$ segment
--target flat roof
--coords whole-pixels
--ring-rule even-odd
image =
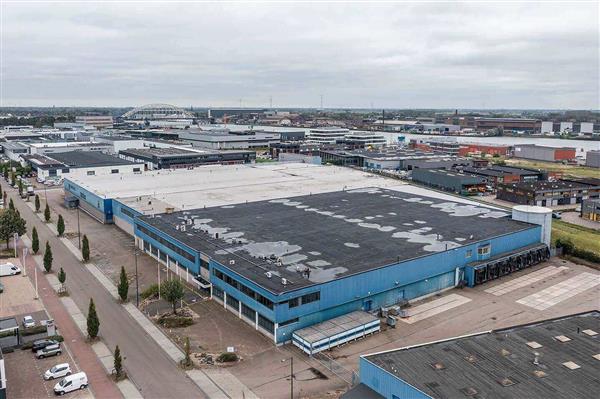
[[[600,311],[586,313],[462,337],[363,356],[363,358],[425,393],[435,398],[559,398],[586,399],[596,397],[600,389],[599,335],[589,335],[595,332],[600,334]]]
[[[190,247],[209,256],[234,272],[251,280],[274,293],[286,292],[377,268],[452,249],[483,240],[536,227],[529,224],[512,220],[506,212],[475,205],[440,199],[437,193],[425,191],[429,196],[372,187],[224,206],[189,210],[152,216],[142,216],[141,220]],[[287,285],[282,284],[281,278],[287,279]],[[180,228],[185,223],[185,232]],[[308,268],[311,274],[304,274]],[[276,264],[280,257],[281,265]]]
[[[125,165],[133,165],[135,163],[110,155],[97,151],[71,151],[67,152],[63,152],[48,154],[48,156],[72,168],[87,167],[95,167]]]
[[[569,180],[543,181],[539,181],[528,181],[516,183],[509,184],[505,184],[505,186],[511,186],[520,189],[524,190],[537,191],[545,191],[565,189],[588,189],[594,187],[594,185],[587,183],[577,181]]]
[[[489,169],[494,170],[505,172],[512,174],[519,175],[538,175],[543,172],[540,170],[524,168],[515,167],[511,166],[507,166],[495,165],[493,164],[489,166]]]
[[[294,335],[299,337],[311,346],[318,342],[360,327],[375,322],[379,322],[379,318],[364,311],[355,311],[325,321],[317,324],[294,331]]]

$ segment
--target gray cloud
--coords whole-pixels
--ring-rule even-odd
[[[244,106],[267,106],[271,95],[275,106],[318,106],[321,93],[328,107],[420,107],[599,108],[599,27],[597,3],[542,3],[518,4],[462,3],[388,4],[378,3],[324,4],[206,3],[96,3],[82,4],[6,3],[2,4],[2,99],[4,105],[135,105],[154,102],[166,102],[184,106],[234,106],[242,99]]]

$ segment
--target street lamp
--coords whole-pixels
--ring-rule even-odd
[[[293,363],[293,356],[288,359],[282,359],[281,362],[284,363],[288,360],[290,360],[290,399],[293,399],[294,393],[293,382],[294,378]]]
[[[23,277],[25,277],[27,276],[26,263],[26,258],[28,254],[28,247],[24,247],[23,250],[23,259],[22,263],[23,267]]]
[[[81,249],[81,241],[80,226],[80,222],[79,207],[79,203],[77,206],[77,218],[78,236],[78,241],[79,249]]]
[[[137,245],[134,249],[135,265],[135,269],[136,289],[136,305],[139,309],[139,289],[138,270],[138,252]]]
[[[18,233],[14,233],[13,235],[14,241],[14,257],[16,258],[18,257],[17,252],[17,241],[19,237],[19,235]]]

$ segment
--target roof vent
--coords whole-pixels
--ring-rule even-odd
[[[498,383],[504,387],[506,387],[514,385],[518,383],[519,382],[509,377],[507,377],[497,381]]]
[[[543,378],[547,376],[548,374],[545,372],[541,370],[537,370],[533,371],[533,373],[536,377],[541,378]]]
[[[436,363],[430,363],[430,365],[433,369],[438,370],[442,370],[446,369],[445,365],[443,363],[439,362],[434,362]]]
[[[537,349],[542,347],[544,346],[535,341],[531,341],[526,343],[528,346],[534,349]]]
[[[472,354],[469,354],[469,355],[465,357],[465,361],[466,360],[471,363],[475,363],[477,360],[476,356]]]
[[[265,273],[267,278],[271,278],[272,277],[272,273],[271,272],[267,272]]]
[[[229,259],[229,264],[232,265],[236,264],[235,263],[235,260],[231,259],[230,261]]]
[[[186,226],[184,225],[182,225],[180,229],[180,231],[185,232],[186,230]]]
[[[553,337],[558,341],[564,343],[572,340],[568,337],[564,335],[560,335]]]
[[[464,395],[469,397],[474,396],[478,394],[478,391],[473,387],[465,387],[460,390]]]
[[[193,218],[192,220],[191,218],[187,220],[187,224],[190,225],[194,224],[193,223]]]
[[[595,336],[599,334],[595,331],[590,329],[587,329],[582,331],[583,333],[589,336]]]
[[[288,284],[288,280],[286,278],[282,278],[281,281],[281,282],[284,286]]]

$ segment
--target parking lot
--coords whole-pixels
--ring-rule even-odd
[[[74,373],[80,370],[67,351],[63,351],[61,355],[43,359],[36,359],[31,350],[17,350],[13,352],[4,354],[7,383],[7,397],[12,398],[35,398],[54,397],[53,387],[60,379],[56,380],[44,381],[43,376],[44,372],[59,363],[69,363]],[[75,398],[80,399],[93,397],[89,389],[85,389],[67,394],[69,398]]]
[[[7,396],[11,398],[38,398],[54,396],[53,387],[59,381],[44,381],[42,376],[44,372],[53,366],[60,363],[69,363],[73,372],[79,371],[78,367],[71,356],[66,345],[62,342],[61,347],[62,351],[61,355],[49,357],[45,359],[36,359],[34,351],[17,349],[13,352],[4,352],[4,357],[7,382]],[[24,315],[31,315],[38,326],[42,320],[50,319],[41,301],[35,299],[35,289],[28,277],[21,274],[19,275],[0,277],[0,281],[4,287],[4,292],[0,294],[0,318],[15,317],[23,334],[22,320]],[[89,390],[68,394],[72,398],[89,398],[93,397]],[[22,343],[46,337],[46,333],[29,336],[22,336]],[[3,259],[1,263],[10,262],[22,268],[19,259]],[[37,278],[45,278],[40,274]]]

